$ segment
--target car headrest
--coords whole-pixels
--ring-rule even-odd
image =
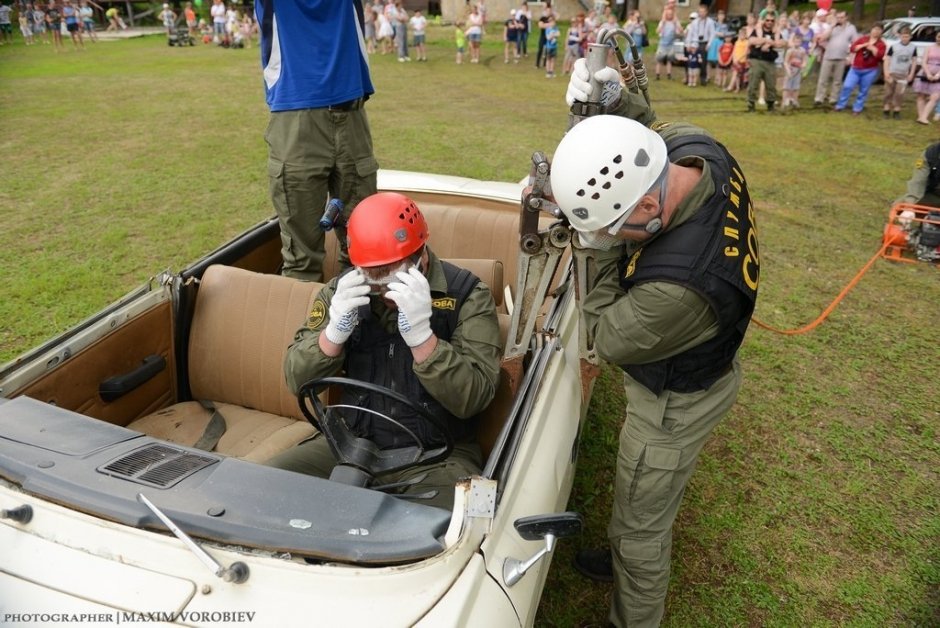
[[[489,286],[497,308],[503,303],[503,265],[501,261],[490,259],[470,259],[451,258],[444,260],[450,263],[461,268],[468,270]]]

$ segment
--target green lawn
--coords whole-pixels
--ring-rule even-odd
[[[672,581],[665,626],[924,626],[940,624],[940,456],[937,382],[940,275],[935,267],[878,262],[825,323],[810,334],[786,337],[752,327],[741,353],[746,379],[737,404],[705,449],[676,526]],[[264,106],[257,49],[168,48],[161,37],[91,45],[84,53],[18,45],[0,47],[0,148],[5,158],[0,196],[0,361],[5,361],[96,311],[165,267],[178,268],[272,212],[267,191]],[[757,317],[779,327],[797,327],[813,319],[878,248],[888,207],[902,192],[914,161],[939,128],[914,124],[912,98],[902,121],[882,121],[877,86],[862,117],[814,111],[805,85],[802,111],[789,115],[745,114],[743,97],[661,80],[650,91],[661,120],[688,120],[709,129],[736,155],[748,179],[760,226],[763,273]],[[454,65],[451,29],[432,29],[428,63],[397,63],[394,56],[372,58],[377,95],[368,103],[377,155],[382,167],[514,181],[525,175],[533,150],[552,151],[566,128],[565,77],[549,80],[533,68],[533,54],[524,63],[503,65],[500,42],[488,40],[481,65]],[[575,548],[603,542],[612,489],[612,468],[624,402],[616,369],[606,368],[596,389],[570,508],[584,513],[588,526],[582,538],[560,542],[537,624],[545,626],[603,625],[610,589],[582,580],[568,564]]]

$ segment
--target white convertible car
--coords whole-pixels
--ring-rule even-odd
[[[482,418],[479,436],[486,457],[483,473],[457,483],[452,513],[400,497],[382,487],[362,488],[267,467],[259,463],[309,437],[326,419],[308,420],[311,411],[333,413],[312,396],[302,404],[286,389],[282,369],[286,347],[306,317],[319,285],[279,277],[280,243],[277,220],[264,221],[180,272],[165,272],[83,323],[2,367],[0,381],[0,625],[38,625],[57,622],[115,624],[134,621],[186,625],[252,624],[259,626],[527,626],[533,623],[556,539],[579,532],[580,516],[564,512],[571,488],[580,434],[596,369],[579,325],[569,229],[546,214],[520,209],[521,185],[398,172],[381,172],[380,188],[408,193],[427,215],[434,252],[474,271],[493,289],[506,342],[497,397]],[[224,416],[225,432],[205,440],[216,415]],[[329,237],[327,275],[336,272],[335,239]],[[419,461],[427,454],[419,443],[400,455]]]

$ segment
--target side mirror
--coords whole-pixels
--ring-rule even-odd
[[[517,583],[533,565],[537,563],[541,558],[553,550],[557,539],[580,534],[583,526],[583,519],[579,513],[573,512],[565,512],[525,517],[515,520],[514,526],[521,537],[526,540],[533,541],[545,539],[545,546],[534,555],[527,560],[523,561],[510,557],[505,558],[503,569],[503,578],[506,586],[510,587]]]

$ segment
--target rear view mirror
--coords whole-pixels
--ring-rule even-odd
[[[573,536],[582,533],[583,519],[579,513],[573,512],[565,512],[531,516],[518,519],[514,522],[514,527],[522,538],[526,540],[540,540],[550,533],[556,538]]]
[[[575,512],[564,512],[526,517],[518,519],[513,524],[521,538],[531,541],[545,539],[545,546],[525,562],[508,556],[505,560],[503,567],[503,578],[506,585],[510,587],[517,583],[533,565],[537,563],[541,558],[552,551],[558,538],[572,536],[581,532],[583,524],[583,520],[580,514]]]

